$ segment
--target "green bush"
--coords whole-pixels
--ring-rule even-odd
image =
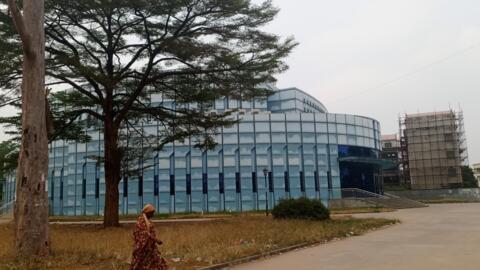
[[[282,219],[297,219],[320,220],[325,220],[330,218],[330,213],[328,209],[322,204],[320,200],[315,200],[302,197],[298,199],[284,199],[279,202],[273,209],[272,214],[275,218]]]

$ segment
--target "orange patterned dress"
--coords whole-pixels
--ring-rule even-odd
[[[142,214],[138,219],[133,233],[134,243],[134,248],[130,270],[164,270],[169,269],[165,261],[161,256],[158,250],[156,240],[155,230],[152,222],[147,221],[146,220]],[[147,226],[147,222],[149,223]]]

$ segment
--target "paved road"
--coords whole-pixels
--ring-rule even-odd
[[[264,260],[235,267],[234,270],[263,270],[267,269],[284,270],[370,270],[374,269],[389,270],[476,270],[480,269],[480,204],[441,204],[431,206],[427,208],[403,210],[390,213],[356,215],[362,217],[368,216],[396,218],[401,220],[402,224],[361,236],[289,253]]]

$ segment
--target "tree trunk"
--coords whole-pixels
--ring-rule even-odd
[[[17,172],[17,186],[16,201],[14,213],[15,223],[15,250],[18,257],[41,256],[49,256],[48,219],[48,145],[45,110],[45,73],[44,60],[45,56],[44,23],[44,1],[38,0],[23,0],[23,16],[13,0],[9,0],[9,7],[16,27],[22,39],[24,55],[23,64],[23,78],[21,90],[22,100],[22,139]]]
[[[105,120],[104,133],[105,163],[105,176],[106,190],[105,197],[104,220],[104,227],[115,227],[119,226],[119,192],[118,187],[121,177],[121,155],[118,146],[118,128],[116,128],[112,120],[107,116]]]

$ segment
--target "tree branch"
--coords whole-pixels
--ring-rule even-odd
[[[56,79],[61,80],[67,84],[71,85],[72,87],[92,100],[95,104],[102,105],[102,100],[101,100],[90,92],[82,87],[72,80],[63,75],[59,74],[56,74],[47,70],[45,75],[51,76],[51,77]]]

